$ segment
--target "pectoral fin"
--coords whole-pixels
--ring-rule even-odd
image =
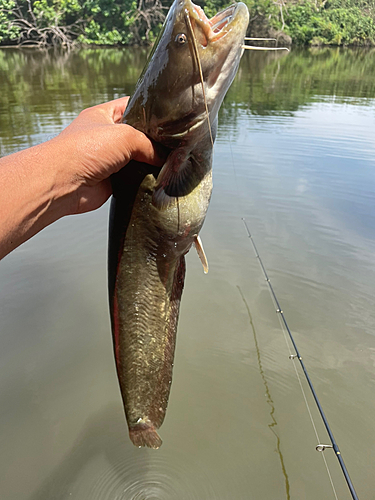
[[[197,169],[193,158],[182,149],[177,149],[172,152],[158,175],[153,195],[153,205],[160,209],[164,209],[176,198],[188,195],[197,185],[200,181],[196,174]]]
[[[207,260],[203,247],[202,242],[198,234],[195,238],[194,243],[196,249],[199,257],[203,266],[204,272],[206,274],[207,274],[209,269]]]

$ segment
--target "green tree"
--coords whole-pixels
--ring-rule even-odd
[[[34,44],[39,46],[56,45],[70,46],[76,43],[100,45],[149,44],[156,38],[172,0],[0,0],[0,44]],[[375,45],[375,0],[243,0],[249,8],[250,18],[250,31],[252,36],[267,36],[272,32],[277,35],[284,31],[296,44],[325,45]],[[196,0],[204,8],[209,17],[231,3],[231,0]]]

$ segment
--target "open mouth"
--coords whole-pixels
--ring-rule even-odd
[[[207,46],[208,42],[214,42],[226,35],[229,30],[228,27],[234,18],[237,10],[237,5],[235,4],[228,7],[214,16],[210,19],[208,19],[202,8],[192,3],[192,10],[189,12],[191,23],[195,33],[197,41],[203,46]]]
[[[232,5],[230,6],[224,10],[216,14],[209,22],[211,26],[211,29],[213,33],[218,33],[231,22],[233,18],[233,14],[235,13],[236,9],[236,5]]]

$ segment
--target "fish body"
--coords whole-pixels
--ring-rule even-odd
[[[225,94],[235,76],[243,50],[242,45],[248,22],[248,9],[243,3],[235,4],[208,20],[201,9],[188,0],[176,0],[170,9],[158,40],[126,109],[123,121],[143,132],[170,151],[162,170],[145,164],[133,162],[112,178],[113,196],[111,204],[109,246],[109,294],[116,366],[131,440],[137,446],[159,447],[162,443],[157,431],[164,420],[171,384],[177,324],[185,273],[185,255],[194,243],[206,271],[207,262],[198,236],[206,215],[212,191],[212,151],[216,130],[218,111]]]

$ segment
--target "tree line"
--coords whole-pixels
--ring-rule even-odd
[[[0,45],[34,45],[38,47],[44,47],[52,45],[70,47],[77,44],[96,45],[148,45],[154,41],[173,0],[0,0]],[[249,36],[273,36],[279,39],[281,43],[291,43],[301,45],[375,45],[375,0],[241,0],[248,5],[250,15]],[[197,3],[204,7],[208,17],[232,2],[226,0],[198,0]]]

